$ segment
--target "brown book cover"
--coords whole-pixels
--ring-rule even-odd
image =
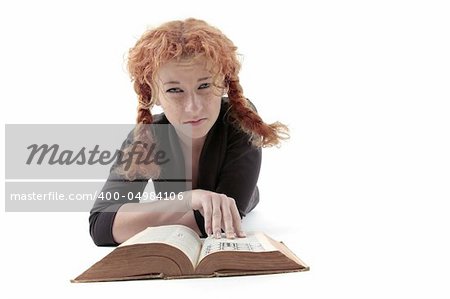
[[[120,245],[102,259],[71,281],[76,282],[118,281],[125,280],[191,278],[268,274],[292,272],[308,271],[309,267],[303,262],[282,242],[277,242],[262,232],[248,232],[246,238],[229,239],[225,238],[217,239],[210,237],[202,239],[190,228],[180,225],[170,225],[166,226],[149,227]]]

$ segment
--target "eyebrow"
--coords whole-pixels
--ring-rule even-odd
[[[180,82],[178,81],[167,81],[169,82],[165,82],[164,85],[169,84],[180,84]],[[211,78],[211,76],[207,77],[203,77],[198,79],[197,82],[203,81]]]

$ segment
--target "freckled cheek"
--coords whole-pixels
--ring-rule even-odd
[[[181,97],[176,98],[172,98],[160,103],[166,114],[170,114],[175,117],[182,117],[187,109],[188,111],[189,101]],[[201,105],[201,110],[205,112],[208,111],[210,115],[211,113],[215,114],[216,110],[220,110],[221,98],[210,94],[203,95],[198,95],[197,103]]]
[[[185,107],[183,105],[179,104],[178,105],[174,105],[170,108],[170,112],[173,116],[174,117],[180,120],[184,115],[185,113]]]
[[[183,106],[178,103],[176,103],[169,101],[161,101],[161,107],[164,113],[171,123],[176,123],[180,121],[180,118],[183,114]]]
[[[215,99],[208,99],[208,100],[204,102],[203,107],[204,112],[207,112],[209,116],[214,116],[214,114],[217,114],[220,109],[220,101],[218,101]]]

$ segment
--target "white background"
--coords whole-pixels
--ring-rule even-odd
[[[125,69],[125,55],[146,28],[174,19],[197,17],[217,26],[235,42],[244,58],[241,79],[246,96],[252,99],[266,122],[283,121],[291,128],[291,139],[280,148],[265,149],[260,179],[261,203],[244,221],[245,228],[265,231],[275,239],[282,240],[311,267],[311,272],[280,275],[235,278],[83,284],[72,284],[68,281],[109,252],[112,248],[96,248],[88,235],[88,213],[1,213],[1,292],[12,298],[78,298],[177,297],[247,297],[256,293],[263,299],[276,296],[310,298],[449,298],[450,238],[450,87],[450,9],[445,1],[161,1],[2,1],[0,5],[0,91],[2,123],[134,123],[136,115],[136,98]],[[2,125],[0,140],[4,141],[4,129]],[[4,166],[4,145],[0,152]]]

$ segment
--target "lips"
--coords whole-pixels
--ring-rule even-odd
[[[203,123],[206,119],[207,118],[197,118],[199,119],[190,120],[183,123],[185,124],[189,124],[193,126],[199,125]]]

